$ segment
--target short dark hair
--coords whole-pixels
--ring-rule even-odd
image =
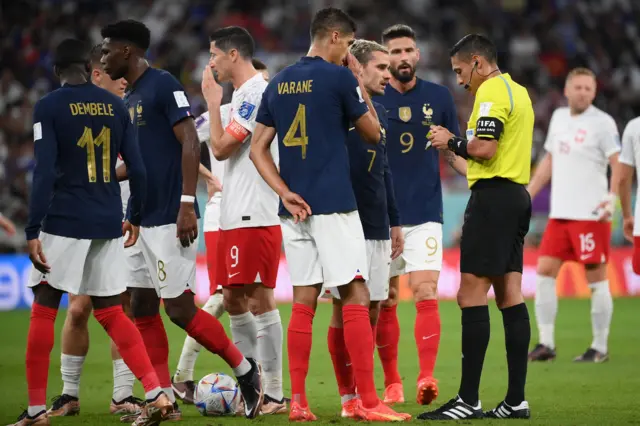
[[[102,51],[102,44],[98,43],[91,48],[90,55],[90,59],[91,65],[93,69],[102,67],[101,63]]]
[[[497,63],[497,50],[495,45],[488,37],[478,34],[468,34],[458,41],[450,50],[450,58],[456,55],[460,55],[464,59],[469,59],[474,55],[478,55],[485,58],[492,63]]]
[[[261,59],[253,58],[252,60],[252,64],[255,69],[259,71],[268,69],[265,63],[260,60]]]
[[[215,42],[217,48],[225,52],[227,52],[232,49],[236,49],[241,57],[248,59],[252,58],[254,53],[255,47],[254,41],[250,33],[244,28],[237,26],[230,26],[215,30],[210,36],[210,42]]]
[[[337,31],[343,34],[352,34],[356,32],[356,25],[354,20],[345,12],[337,8],[329,7],[320,10],[316,13],[312,21],[310,29],[310,35],[312,40],[318,37],[323,37],[332,31]]]
[[[90,61],[89,56],[89,51],[86,44],[82,41],[77,39],[70,38],[62,41],[55,49],[54,54],[53,62],[56,67],[63,69],[75,64],[87,65]]]
[[[386,43],[389,41],[394,39],[407,37],[415,41],[416,39],[416,34],[414,30],[410,26],[403,24],[397,24],[389,27],[385,29],[382,33],[382,43]]]
[[[133,44],[139,48],[145,51],[149,48],[151,36],[149,28],[141,22],[130,19],[106,25],[101,31],[101,36],[104,38],[110,38],[115,40],[128,42]]]

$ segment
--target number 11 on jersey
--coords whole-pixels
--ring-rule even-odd
[[[97,170],[96,163],[95,146],[102,146],[102,158],[103,180],[105,182],[111,182],[110,167],[111,167],[110,144],[111,136],[109,127],[104,126],[96,138],[93,137],[92,129],[85,126],[84,131],[77,143],[79,147],[86,149],[87,153],[87,165],[89,182],[97,182]]]

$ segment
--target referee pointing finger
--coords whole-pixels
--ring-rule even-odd
[[[467,177],[471,195],[465,212],[461,243],[461,282],[457,297],[462,313],[462,376],[458,396],[437,410],[419,415],[420,419],[449,420],[483,417],[478,391],[490,331],[487,294],[492,284],[503,318],[509,379],[506,398],[494,410],[484,413],[484,417],[505,418],[530,418],[530,410],[524,394],[527,369],[527,353],[530,337],[529,315],[521,291],[524,237],[528,231],[531,214],[531,201],[525,186],[529,182],[534,116],[532,105],[526,89],[513,81],[509,75],[501,73],[497,65],[497,55],[495,45],[483,35],[470,34],[461,39],[450,51],[452,67],[457,76],[458,83],[475,96],[474,108],[467,126],[466,138],[457,137],[444,128],[433,129],[431,137],[433,146],[440,149],[448,149],[467,160]]]

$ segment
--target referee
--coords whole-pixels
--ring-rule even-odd
[[[434,147],[443,150],[447,149],[466,159],[468,164],[467,176],[471,194],[464,216],[461,245],[461,282],[457,297],[462,313],[462,376],[458,396],[434,411],[421,414],[418,418],[428,420],[452,420],[483,417],[502,418],[530,418],[530,410],[524,394],[527,369],[527,353],[531,332],[528,312],[521,291],[524,237],[528,231],[531,213],[531,201],[525,186],[529,183],[534,114],[531,102],[526,89],[513,81],[509,75],[501,73],[497,65],[496,47],[487,37],[471,34],[461,39],[450,51],[451,63],[459,84],[475,96],[474,108],[467,125],[466,138],[458,137],[443,127],[434,127],[430,138]],[[494,409],[483,414],[478,392],[484,359],[490,336],[490,327],[487,294],[492,284],[495,288],[496,302],[502,313],[505,337],[508,371],[508,388],[505,400]]]

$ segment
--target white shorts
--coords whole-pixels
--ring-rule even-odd
[[[391,261],[391,240],[365,240],[366,246],[369,278],[366,282],[370,293],[370,301],[382,301],[388,299],[389,289],[389,277]],[[325,294],[340,299],[338,289],[334,287],[326,290]]]
[[[119,295],[126,290],[124,275],[124,242],[122,237],[113,239],[77,239],[49,234],[42,231],[39,236],[44,254],[51,268],[49,274],[42,274],[33,267],[30,276],[29,287],[33,287],[45,281],[53,288],[75,295],[84,295],[104,297]]]
[[[151,283],[151,276],[140,247],[140,242],[138,241],[132,246],[124,249],[125,259],[127,267],[125,283],[127,287],[144,287],[144,283]]]
[[[442,267],[443,256],[442,237],[442,224],[435,222],[429,222],[419,225],[402,227],[405,242],[403,253],[391,263],[390,277],[393,277],[417,271],[440,271]]]
[[[368,271],[365,240],[359,216],[357,211],[346,213],[338,213],[323,215],[312,215],[304,221],[297,224],[290,218],[281,218],[281,225],[285,252],[292,286],[306,286],[318,284],[323,284],[327,288],[345,285],[352,281],[357,277],[368,280]]]
[[[141,227],[137,244],[144,258],[147,274],[151,278],[144,281],[132,283],[131,287],[138,288],[154,288],[159,296],[164,299],[170,299],[178,297],[188,290],[195,292],[196,259],[198,240],[194,241],[189,247],[183,248],[177,236],[177,227],[174,223],[155,227]],[[137,277],[143,277],[142,273]]]

